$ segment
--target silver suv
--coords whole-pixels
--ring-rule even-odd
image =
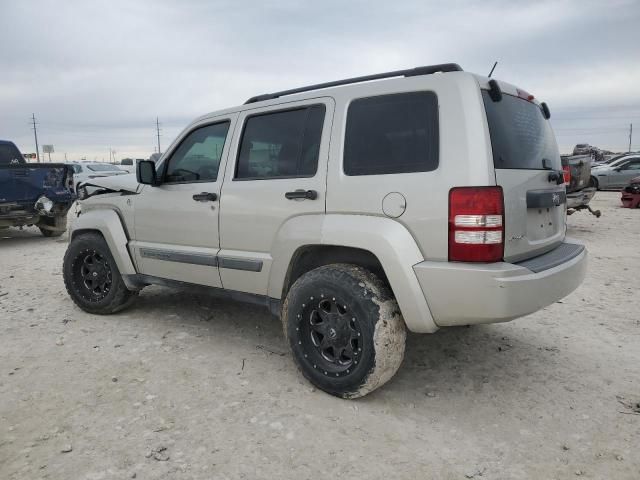
[[[75,221],[64,261],[64,279],[70,296],[85,312],[109,314],[127,307],[147,284],[193,288],[205,286],[210,291],[266,306],[281,319],[295,361],[304,376],[323,391],[346,398],[362,396],[387,382],[399,368],[404,354],[406,329],[429,334],[444,326],[504,322],[533,312],[571,293],[584,279],[587,253],[582,245],[566,239],[566,198],[559,152],[549,122],[549,109],[530,94],[506,83],[464,72],[454,63],[355,78],[254,97],[243,105],[199,117],[181,133],[157,164],[141,160],[134,175],[95,179]]]

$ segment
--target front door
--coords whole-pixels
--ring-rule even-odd
[[[227,137],[231,135],[234,119],[226,117],[198,125],[186,133],[167,157],[158,167],[160,186],[145,186],[141,194],[135,197],[135,239],[132,243],[140,273],[151,276],[216,287],[222,287],[217,264],[217,254],[220,246],[218,229],[219,197],[227,154],[229,149]]]
[[[239,115],[237,133],[234,137],[233,154],[230,158],[222,191],[220,224],[221,248],[219,255],[220,272],[224,288],[262,295],[267,294],[269,273],[272,262],[271,254],[278,233],[290,219],[301,215],[324,214],[325,208],[326,174],[331,120],[333,115],[334,103],[330,97],[248,110]]]

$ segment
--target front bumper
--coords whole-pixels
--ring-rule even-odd
[[[596,187],[589,187],[576,192],[567,193],[566,198],[567,204],[567,208],[575,208],[582,205],[587,205],[592,199],[596,192]]]
[[[579,286],[585,277],[587,264],[587,251],[583,246],[572,241],[560,245],[557,249],[519,264],[512,264],[504,262],[488,264],[425,261],[415,265],[414,269],[434,319],[438,326],[447,326],[505,322],[532,313],[565,297]]]

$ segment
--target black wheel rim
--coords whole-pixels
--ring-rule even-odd
[[[302,351],[305,361],[313,368],[328,376],[339,377],[350,374],[357,365],[362,356],[363,342],[362,332],[357,317],[350,309],[347,303],[336,297],[320,294],[317,298],[311,297],[302,306],[298,316],[298,344],[302,347]]]
[[[99,301],[106,297],[111,289],[113,278],[111,268],[106,258],[100,253],[94,250],[85,250],[78,255],[73,263],[72,268],[74,285],[82,297],[90,301]]]

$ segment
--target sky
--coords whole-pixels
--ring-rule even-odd
[[[467,71],[484,74],[498,61],[494,77],[520,86],[551,106],[551,120],[562,152],[569,152],[576,143],[587,143],[615,151],[628,150],[630,122],[636,129],[632,149],[640,149],[640,0],[560,0],[520,1],[516,0],[386,1],[306,1],[126,0],[92,1],[0,0],[0,138],[13,140],[24,153],[35,152],[31,115],[35,114],[40,144],[54,144],[53,160],[101,160],[147,157],[157,149],[156,116],[160,122],[162,151],[191,120],[203,114],[243,103],[253,95],[348,77],[431,64],[457,62]]]

